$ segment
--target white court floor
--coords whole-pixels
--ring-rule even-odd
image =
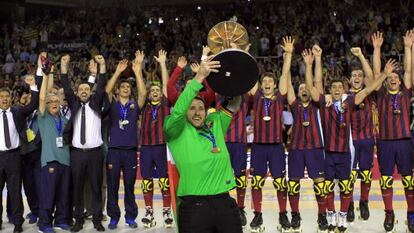
[[[371,233],[384,232],[382,225],[384,218],[384,214],[382,200],[378,186],[378,182],[374,181],[371,191],[370,201],[371,217],[367,222],[356,220],[349,228],[349,233]],[[114,233],[135,232],[160,233],[173,233],[176,229],[164,229],[162,225],[162,219],[161,210],[157,212],[157,208],[161,207],[162,203],[161,197],[158,189],[154,196],[154,205],[157,223],[156,227],[152,229],[144,229],[140,222],[140,220],[144,215],[142,194],[139,188],[140,184],[136,184],[136,195],[139,208],[139,215],[137,221],[139,225],[138,229],[131,229],[124,225],[122,218],[116,230],[111,230],[107,229],[106,232]],[[302,219],[303,233],[315,233],[317,226],[316,222],[317,216],[316,209],[317,207],[314,199],[311,181],[302,181],[301,201],[300,204]],[[277,203],[274,189],[270,182],[267,182],[264,189],[263,200],[263,213],[266,232],[277,232]],[[401,233],[406,232],[406,227],[405,223],[406,215],[406,204],[402,186],[399,181],[396,181],[394,191],[394,205],[396,216],[399,222],[396,226],[396,231]],[[3,213],[3,228],[0,232],[13,232],[13,225],[9,224]],[[29,233],[37,232],[37,227],[26,222],[23,226],[24,232]],[[88,233],[96,232],[93,228],[91,221],[86,221],[83,232]],[[251,206],[250,195],[248,191],[246,199],[246,209]],[[252,211],[247,211],[248,223],[253,217]],[[359,196],[359,190],[357,186],[355,196],[356,200]],[[103,222],[106,229],[107,227],[109,221]],[[27,214],[27,205],[25,202],[25,211]],[[243,232],[250,232],[247,227]],[[56,232],[68,232],[66,231],[56,230]],[[122,198],[124,193],[120,192]],[[339,204],[339,200],[335,203]],[[3,203],[6,203],[4,198]],[[355,204],[357,207],[357,200]],[[121,202],[121,209],[123,204]]]

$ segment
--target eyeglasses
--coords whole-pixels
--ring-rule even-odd
[[[48,101],[47,104],[52,104],[59,103],[59,100],[55,100],[51,101]]]

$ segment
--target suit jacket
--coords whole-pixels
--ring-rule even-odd
[[[20,140],[20,144],[27,143],[26,126],[26,118],[38,107],[39,101],[39,92],[33,91],[31,91],[31,100],[29,104],[25,106],[19,105],[12,106],[10,110],[12,113],[14,122],[19,135]]]
[[[67,74],[61,74],[61,81],[64,91],[65,97],[68,103],[68,105],[71,111],[71,116],[64,130],[63,135],[64,140],[65,144],[71,145],[73,134],[73,122],[75,117],[82,106],[81,100],[75,94],[70,84]],[[94,94],[90,97],[89,101],[89,105],[93,111],[100,115],[102,114],[102,107],[104,99],[105,93],[105,87],[107,78],[107,74],[98,74],[97,88]]]

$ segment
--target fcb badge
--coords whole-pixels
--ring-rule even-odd
[[[310,123],[309,121],[305,121],[301,124],[305,127],[307,127],[311,124]]]

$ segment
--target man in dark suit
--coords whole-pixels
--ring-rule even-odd
[[[67,99],[71,114],[68,124],[65,128],[66,140],[72,144],[71,153],[71,163],[73,190],[74,217],[76,221],[71,230],[74,232],[78,232],[83,229],[84,220],[83,215],[84,211],[83,188],[84,190],[85,176],[89,178],[92,195],[93,222],[94,228],[98,231],[106,231],[102,224],[102,197],[103,167],[104,157],[101,147],[103,143],[101,132],[101,116],[106,80],[106,70],[104,57],[100,55],[95,56],[94,61],[90,63],[97,71],[99,66],[97,86],[95,94],[92,95],[91,86],[86,82],[81,82],[77,88],[77,94],[76,96],[70,85],[67,73],[70,59],[69,54],[61,57],[61,81],[66,99]]]
[[[23,216],[23,205],[21,191],[22,182],[21,175],[21,159],[20,146],[27,142],[27,138],[25,129],[26,117],[30,115],[38,106],[38,90],[35,82],[35,78],[33,75],[29,75],[25,78],[26,83],[30,85],[32,98],[30,104],[23,106],[19,105],[11,106],[11,91],[7,88],[1,88],[0,91],[0,189],[2,191],[7,182],[8,193],[10,197],[11,219],[15,227],[13,233],[23,232],[22,225],[24,221]],[[0,202],[0,213],[2,213],[3,209],[2,203]],[[0,191],[0,200],[2,200],[2,195]],[[1,218],[0,220],[0,230],[1,228]]]

